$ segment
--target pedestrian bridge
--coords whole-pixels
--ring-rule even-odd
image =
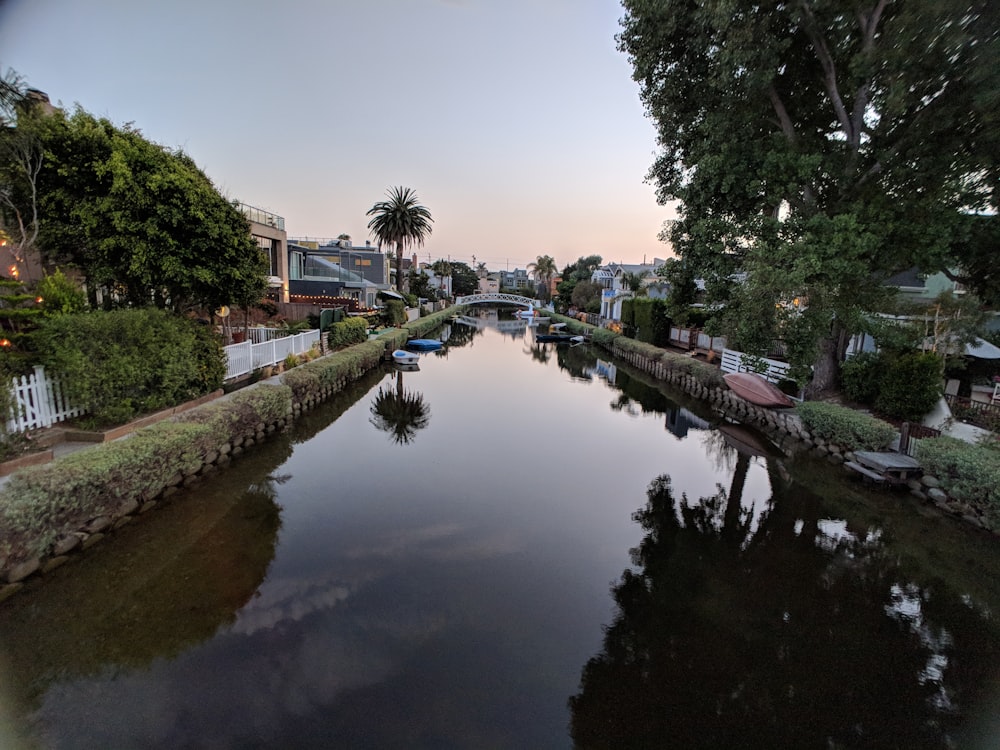
[[[486,304],[507,303],[529,308],[529,309],[542,306],[540,301],[517,295],[506,293],[490,292],[492,293],[479,293],[456,298],[455,302],[459,305],[476,304],[482,303]]]

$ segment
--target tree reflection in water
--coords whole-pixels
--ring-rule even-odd
[[[738,454],[731,488],[691,503],[683,493],[677,500],[668,474],[650,483],[647,506],[633,514],[645,536],[631,556],[635,570],[626,570],[612,591],[619,612],[606,630],[603,651],[584,666],[579,693],[570,698],[572,738],[578,748],[699,747],[950,747],[963,709],[984,698],[978,692],[997,667],[998,655],[991,624],[958,596],[910,581],[878,530],[852,534],[846,522],[820,518],[819,499],[782,481],[772,460],[768,464],[773,497],[757,519],[749,519],[738,503],[750,456]],[[961,642],[964,660],[953,653]],[[948,631],[934,622],[951,621]]]
[[[396,390],[380,388],[370,408],[371,417],[370,422],[377,428],[388,433],[393,442],[400,444],[407,444],[413,441],[418,430],[425,428],[429,424],[430,411],[421,394],[404,390],[403,386],[402,371],[396,370]]]

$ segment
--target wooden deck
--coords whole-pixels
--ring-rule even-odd
[[[892,452],[856,451],[855,460],[844,464],[849,468],[867,478],[879,483],[898,484],[906,483],[909,479],[919,477],[922,472],[922,468],[918,461],[909,455]]]

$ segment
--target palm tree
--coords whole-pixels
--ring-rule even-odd
[[[417,431],[427,426],[430,416],[430,411],[421,394],[404,391],[401,371],[397,371],[397,379],[396,390],[381,388],[370,407],[371,418],[370,422],[377,428],[388,433],[394,442],[400,444],[410,443],[415,437]]]
[[[551,294],[550,285],[551,280],[558,270],[554,259],[548,255],[539,255],[534,263],[529,263],[527,267],[530,274],[536,278],[536,280],[544,284],[545,292],[542,298],[548,300]]]
[[[427,236],[431,234],[433,219],[429,210],[418,203],[417,195],[412,189],[399,186],[387,191],[388,200],[377,202],[366,214],[373,217],[367,226],[380,245],[395,246],[396,285],[398,290],[403,291],[402,259],[403,252],[410,247],[423,245]]]

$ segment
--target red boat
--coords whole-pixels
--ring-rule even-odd
[[[787,395],[774,385],[760,376],[753,373],[745,372],[743,373],[732,373],[724,375],[724,379],[732,391],[745,400],[756,405],[769,408],[790,408],[795,406],[795,402]]]

